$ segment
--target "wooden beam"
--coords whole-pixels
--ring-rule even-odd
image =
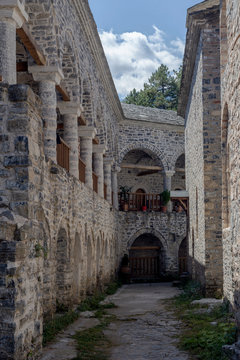
[[[70,97],[67,91],[64,86],[60,84],[61,85],[56,85],[56,90],[61,94],[63,101],[70,101]]]
[[[137,169],[146,170],[156,170],[160,171],[163,170],[162,167],[158,166],[156,166],[142,165],[136,164],[122,163],[121,166],[121,168]]]
[[[22,28],[20,28],[16,30],[17,34],[30,54],[38,65],[46,65],[46,59],[42,51],[38,45],[37,44],[35,40],[30,33],[26,24],[23,24]]]
[[[84,116],[83,115],[82,113],[81,115],[78,119],[78,124],[84,126],[86,125],[86,120]]]
[[[96,136],[93,140],[93,144],[98,145],[99,144],[99,140]]]
[[[26,62],[18,62],[16,65],[17,72],[27,72],[28,70],[28,63]]]

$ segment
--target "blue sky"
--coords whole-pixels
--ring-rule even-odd
[[[200,2],[196,0],[89,0],[89,4],[94,16],[103,45],[119,96],[122,98],[133,88],[140,89],[154,71],[163,63],[168,66],[170,70],[177,69],[181,63],[184,49],[185,35],[186,31],[185,27],[187,8],[188,8]]]

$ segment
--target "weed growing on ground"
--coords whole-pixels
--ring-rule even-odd
[[[104,292],[105,293],[97,293],[90,297],[86,299],[78,306],[77,311],[68,311],[68,308],[61,304],[57,302],[57,313],[52,320],[45,323],[43,329],[43,346],[52,341],[60,331],[64,330],[65,328],[76,320],[77,320],[79,316],[79,312],[90,311],[96,311],[95,315],[98,319],[102,319],[106,313],[105,309],[109,309],[117,306],[113,303],[109,303],[102,305],[99,303],[106,298],[106,296],[114,294],[121,285],[118,281],[113,281],[115,282],[109,284]]]
[[[182,294],[174,298],[171,305],[172,311],[173,309],[180,320],[186,325],[185,329],[180,336],[179,343],[180,348],[184,350],[188,350],[191,354],[195,355],[198,360],[224,360],[228,358],[222,353],[222,346],[226,344],[232,344],[236,339],[236,327],[231,314],[227,303],[223,303],[222,305],[215,307],[211,310],[200,308],[199,305],[190,305],[193,300],[201,298],[201,289],[198,283],[190,281],[184,288]]]
[[[79,314],[73,311],[70,311],[66,313],[60,316],[61,315],[56,315],[53,319],[45,324],[44,323],[43,332],[43,346],[44,346],[49,342],[53,340],[58,333],[64,329],[69,325],[75,321],[79,316]]]

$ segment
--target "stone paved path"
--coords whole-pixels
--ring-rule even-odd
[[[111,324],[105,332],[106,336],[110,339],[113,345],[111,349],[110,358],[112,360],[190,360],[188,354],[177,349],[176,344],[176,339],[181,327],[180,322],[175,319],[173,315],[166,310],[163,301],[176,295],[179,291],[175,288],[171,287],[171,284],[162,283],[158,284],[137,284],[124,286],[110,299],[119,307],[108,311],[117,316],[119,320]]]
[[[175,319],[173,315],[165,309],[164,300],[168,299],[174,296],[178,293],[177,289],[172,287],[170,283],[162,283],[158,284],[139,284],[125,285],[114,295],[107,299],[113,302],[119,307],[107,311],[118,318],[105,330],[105,334],[111,342],[112,346],[109,351],[109,360],[190,360],[190,356],[184,352],[177,349],[176,342],[181,326],[180,322]],[[77,356],[74,342],[71,337],[76,331],[96,325],[97,320],[80,318],[63,333],[58,338],[56,342],[45,348],[41,360],[70,360]]]

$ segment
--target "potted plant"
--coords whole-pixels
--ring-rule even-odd
[[[170,192],[169,190],[165,190],[160,194],[161,202],[161,207],[163,212],[166,212],[167,210],[167,205],[170,200]]]
[[[131,192],[131,188],[127,186],[120,186],[120,200],[124,211],[128,211],[128,207],[129,193]]]

